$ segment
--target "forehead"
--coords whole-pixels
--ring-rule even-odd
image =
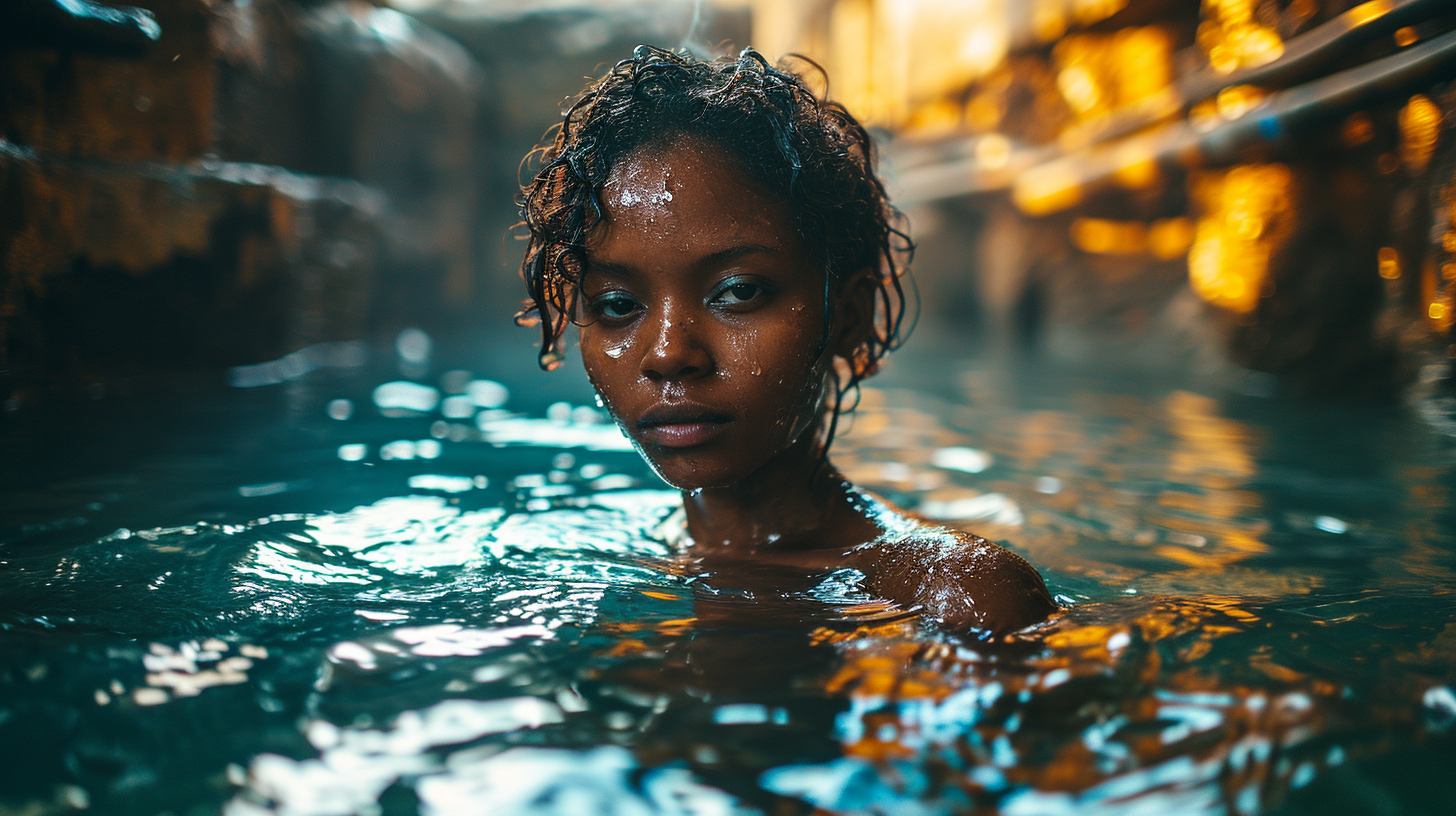
[[[616,163],[601,192],[605,219],[592,235],[591,254],[597,260],[636,265],[646,260],[644,254],[686,257],[710,254],[739,244],[754,244],[797,253],[802,243],[792,226],[787,204],[753,181],[723,149],[702,139],[683,137],[663,146],[643,146]]]

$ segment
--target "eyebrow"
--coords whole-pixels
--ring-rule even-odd
[[[693,266],[704,269],[719,267],[745,256],[758,253],[767,253],[775,251],[774,247],[758,244],[747,243],[733,246],[717,251],[706,256]]]
[[[744,243],[724,248],[704,256],[692,265],[696,271],[708,270],[723,266],[748,255],[775,252],[776,248],[762,244]],[[639,270],[630,265],[616,262],[596,260],[588,258],[587,272],[630,278],[635,276]]]

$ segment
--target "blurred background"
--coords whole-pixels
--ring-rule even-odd
[[[769,813],[860,812],[1448,814],[1456,730],[1456,401],[1451,389],[1456,253],[1456,4],[1449,0],[550,0],[132,0],[0,0],[0,814],[519,813],[589,801],[646,814],[637,781],[675,778],[659,813],[728,812],[727,793]],[[873,127],[888,188],[912,221],[922,321],[839,430],[833,461],[849,479],[924,517],[1006,543],[1034,563],[1066,606],[1033,657],[988,661],[919,632],[895,633],[838,570],[808,596],[839,629],[775,629],[769,595],[739,597],[658,568],[662,512],[676,503],[603,413],[578,365],[538,372],[534,332],[514,326],[521,244],[510,236],[520,164],[571,95],[641,43],[713,52],[802,53],[826,68],[830,92]],[[746,621],[719,627],[715,603]]]
[[[146,0],[144,9],[57,0],[13,0],[0,13],[0,190],[0,400],[13,412],[46,392],[110,393],[184,376],[239,385],[272,383],[321,367],[356,365],[416,329],[441,353],[516,357],[533,366],[530,333],[509,327],[522,293],[516,274],[521,245],[510,237],[519,161],[559,116],[561,102],[640,42],[717,54],[751,44],[772,58],[799,52],[827,68],[832,94],[877,130],[887,180],[921,247],[914,268],[923,301],[925,343],[944,342],[943,330],[985,353],[1142,374],[1176,371],[1305,394],[1365,397],[1438,396],[1449,374],[1456,262],[1456,149],[1448,133],[1456,105],[1456,8],[1439,0],[752,0],[604,2],[478,0]]]

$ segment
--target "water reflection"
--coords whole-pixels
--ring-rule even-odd
[[[1313,813],[1346,783],[1411,802],[1412,780],[1368,782],[1368,763],[1456,754],[1456,561],[1449,529],[1451,464],[1419,431],[1387,417],[1300,415],[1293,424],[1266,403],[1237,404],[1178,389],[1144,394],[1027,394],[974,370],[949,390],[868,391],[836,454],[850,477],[913,510],[1009,543],[1042,567],[1067,609],[1051,622],[998,643],[965,644],[926,628],[909,612],[866,595],[854,569],[801,575],[743,565],[705,576],[677,547],[676,495],[657,488],[617,431],[592,407],[558,402],[543,416],[512,410],[506,387],[461,371],[335,416],[322,394],[308,468],[227,473],[214,520],[89,535],[78,525],[11,537],[0,555],[3,735],[10,736],[0,767],[29,770],[7,808],[83,801],[96,808],[180,809],[204,802],[233,814],[458,813],[860,813],[1263,812],[1280,806]],[[158,488],[203,491],[188,472]]]

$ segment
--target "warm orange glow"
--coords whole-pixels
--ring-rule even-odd
[[[1348,147],[1354,147],[1368,142],[1374,137],[1374,125],[1369,115],[1363,112],[1356,112],[1347,118],[1341,128],[1341,139],[1343,144]]]
[[[1058,89],[1070,108],[1082,119],[1093,119],[1127,106],[1146,102],[1165,94],[1172,81],[1172,41],[1166,30],[1156,26],[1126,28],[1113,34],[1080,34],[1066,37],[1052,50]]]
[[[1128,0],[1071,0],[1070,4],[1073,17],[1082,24],[1089,24],[1097,22],[1106,18],[1126,7]]]
[[[1416,31],[1413,27],[1407,26],[1401,28],[1396,31],[1393,37],[1397,45],[1401,47],[1405,47],[1415,43],[1418,39],[1418,35]]]
[[[874,29],[873,3],[869,0],[843,0],[834,4],[829,17],[829,40],[831,52],[826,61],[826,68],[831,71],[833,95],[860,118],[875,120],[881,116],[876,97],[876,77],[870,57],[874,52]],[[803,43],[794,43],[792,49],[803,49]],[[755,37],[758,31],[758,21],[755,15]]]
[[[1434,300],[1428,304],[1427,316],[1434,329],[1442,333],[1449,332],[1456,321],[1456,310],[1453,310],[1453,300],[1449,294],[1443,292]]]
[[[1113,176],[1119,184],[1128,189],[1144,189],[1157,183],[1161,176],[1156,160],[1151,148],[1142,143],[1130,142],[1123,145],[1115,155],[1116,168]]]
[[[1061,0],[1037,0],[1032,15],[1032,27],[1037,37],[1044,42],[1053,42],[1065,34],[1067,29],[1067,15]]]
[[[975,95],[967,102],[964,114],[965,124],[974,131],[984,132],[994,130],[1000,123],[1004,112],[1000,101],[995,94],[983,92]]]
[[[1144,224],[1137,222],[1123,222],[1090,218],[1078,218],[1073,221],[1070,232],[1073,243],[1082,251],[1095,254],[1137,254],[1143,252],[1147,245],[1147,230]]]
[[[1197,40],[1215,71],[1226,74],[1241,68],[1262,65],[1283,56],[1283,40],[1273,29],[1259,23],[1254,14],[1252,0],[1204,0],[1204,22],[1198,27]]]
[[[1352,9],[1344,15],[1351,28],[1356,27],[1370,22],[1390,12],[1391,6],[1390,0],[1371,0]]]
[[[1022,174],[1013,185],[1012,196],[1015,203],[1024,212],[1031,215],[1041,215],[1062,210],[1075,205],[1083,199],[1082,177],[1074,164],[1066,159],[1036,167]]]
[[[962,122],[962,107],[949,99],[939,99],[917,107],[912,110],[901,128],[906,132],[921,138],[931,138],[952,135],[960,129]]]
[[[1063,96],[1074,110],[1085,116],[1091,115],[1108,106],[1105,101],[1096,81],[1087,65],[1076,62],[1058,72],[1057,85]]]
[[[1217,95],[1215,103],[1219,114],[1224,120],[1231,121],[1238,119],[1261,104],[1267,96],[1266,92],[1256,87],[1248,85],[1237,85],[1220,90]]]
[[[1282,239],[1285,223],[1292,214],[1291,194],[1294,178],[1285,165],[1241,165],[1223,173],[1212,173],[1201,178],[1195,186],[1195,196],[1203,213],[1196,226],[1194,241],[1188,256],[1190,282],[1195,292],[1209,303],[1240,313],[1251,311],[1259,300],[1270,256]]]
[[[1196,484],[1209,488],[1228,489],[1241,485],[1256,473],[1248,432],[1243,424],[1221,417],[1217,402],[1209,397],[1185,391],[1175,391],[1167,398],[1166,409],[1170,426],[1179,442],[1175,455],[1170,459],[1169,481]],[[1238,507],[1237,512],[1247,514],[1249,507]]]
[[[1426,96],[1418,94],[1411,97],[1400,113],[1398,119],[1402,139],[1400,148],[1401,158],[1406,167],[1414,174],[1426,170],[1441,132],[1442,118],[1441,109]]]
[[[1388,247],[1381,247],[1378,253],[1378,270],[1381,277],[1390,280],[1398,279],[1402,273],[1398,254],[1394,248]]]
[[[1456,321],[1456,300],[1453,296],[1451,275],[1456,273],[1456,269],[1451,262],[1444,263],[1439,274],[1433,261],[1429,257],[1422,269],[1421,280],[1421,302],[1424,306],[1424,315],[1432,329],[1439,332],[1449,332]]]
[[[1148,230],[1147,241],[1149,250],[1157,259],[1170,260],[1180,257],[1187,253],[1194,239],[1194,229],[1191,221],[1184,217],[1175,217],[1155,221]]]
[[[834,79],[834,95],[867,123],[908,128],[930,136],[960,127],[959,117],[947,113],[954,95],[1001,64],[1007,52],[1009,31],[1005,0],[846,0],[823,4],[784,3],[779,0],[754,0],[754,40],[771,59],[793,51],[825,63]]]
[[[1092,254],[1131,255],[1149,253],[1162,260],[1170,260],[1186,253],[1193,240],[1193,227],[1187,218],[1161,219],[1150,224],[1134,221],[1120,221],[1091,218],[1076,218],[1070,228],[1070,236],[1074,245],[1082,251]]]
[[[1191,106],[1188,116],[1189,123],[1196,132],[1205,133],[1209,131],[1223,123],[1223,119],[1218,109],[1216,99],[1208,99]]]
[[[1011,157],[1011,143],[1004,135],[993,133],[980,138],[976,143],[975,155],[978,162],[984,169],[995,170],[1005,167]]]

